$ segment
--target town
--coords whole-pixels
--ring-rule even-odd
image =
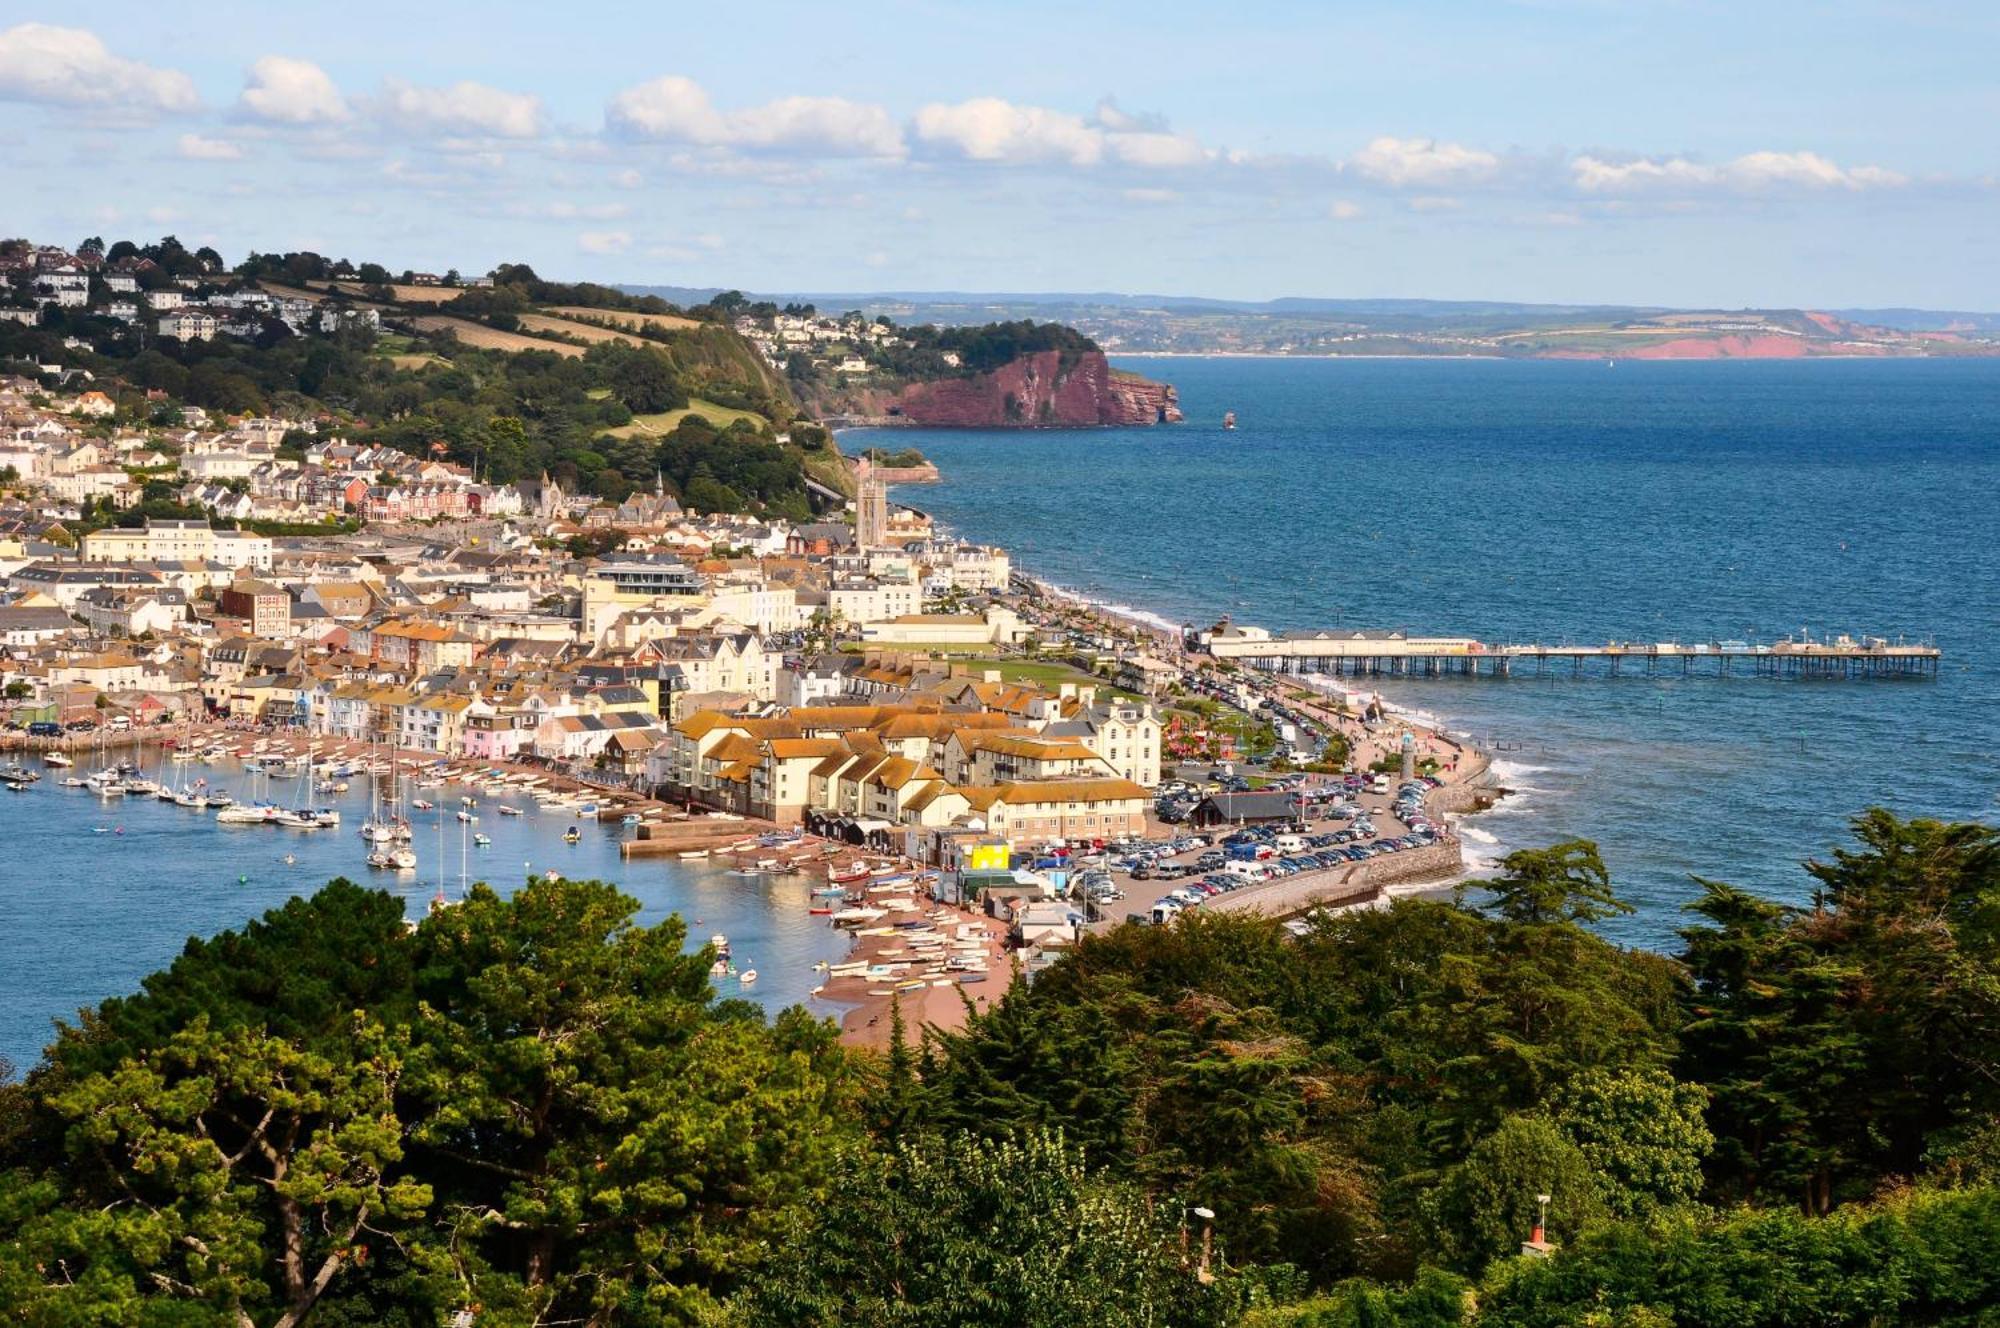
[[[899,503],[866,457],[847,462],[852,499],[821,495],[819,519],[688,510],[659,475],[619,500],[566,489],[548,474],[500,483],[447,456],[351,440],[339,420],[214,412],[152,392],[118,401],[85,371],[37,363],[0,376],[1,685],[10,739],[74,752],[143,741],[198,747],[214,732],[273,734],[322,754],[379,746],[405,761],[533,769],[603,793],[601,817],[625,828],[627,856],[698,857],[745,838],[744,820],[866,846],[922,870],[935,898],[985,905],[1045,962],[1090,924],[1165,919],[1216,896],[1293,915],[1321,902],[1371,897],[1387,881],[1451,875],[1459,850],[1430,798],[1408,804],[1414,780],[1470,779],[1475,758],[1451,740],[1260,675],[1171,634],[1093,612],[1018,573],[1005,550],[963,542]],[[119,264],[33,250],[26,286],[57,301],[120,277]],[[782,312],[762,323],[744,315],[752,339],[827,341],[853,327]],[[349,310],[325,300],[305,332],[336,333]],[[1150,905],[1133,880],[1198,876]],[[1226,872],[1222,845],[1178,822],[1241,836]],[[1405,805],[1392,810],[1383,769],[1399,774]]]

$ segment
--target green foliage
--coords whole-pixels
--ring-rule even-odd
[[[1869,1192],[1885,1177],[1914,1174],[1927,1158],[1948,1156],[1971,1122],[1993,1118],[2000,1106],[2000,838],[1988,827],[1900,820],[1879,809],[1856,819],[1862,849],[1810,867],[1823,888],[1815,908],[1803,912],[1779,908],[1713,882],[1691,909],[1706,921],[1685,931],[1685,962],[1694,980],[1688,1003],[1684,1073],[1713,1086],[1718,1180],[1726,1193],[1785,1197],[1816,1213]]]
[[[477,1302],[496,1323],[577,1320],[647,1324],[704,1322],[762,1261],[797,1205],[822,1192],[835,1151],[853,1136],[854,1088],[830,1026],[791,1010],[769,1025],[751,1005],[714,1002],[704,952],[686,954],[680,921],[637,927],[635,902],[596,882],[534,882],[507,900],[482,886],[408,933],[399,900],[340,881],[213,941],[193,941],[172,967],[62,1034],[45,1063],[0,1102],[0,1300],[20,1322],[184,1324],[435,1324],[455,1306]]]
[[[1666,1209],[1694,1202],[1703,1184],[1702,1164],[1715,1143],[1703,1117],[1707,1094],[1697,1086],[1677,1082],[1661,1070],[1616,1073],[1590,1069],[1574,1077],[1553,1095],[1551,1107],[1556,1125],[1578,1149],[1594,1177],[1603,1205],[1617,1217],[1646,1219]]]
[[[1486,884],[1494,899],[1494,910],[1509,921],[1528,924],[1586,923],[1633,911],[1630,906],[1616,898],[1610,885],[1608,872],[1594,844],[1572,839],[1543,849],[1514,851],[1501,861],[1502,875]]]
[[[1982,1189],[1955,1193],[1911,1194],[1875,1208],[1857,1207],[1820,1219],[1790,1211],[1740,1212],[1719,1223],[1686,1218],[1658,1225],[1616,1224],[1591,1233],[1547,1261],[1523,1260],[1503,1265],[1480,1291],[1479,1328],[1545,1328],[1589,1322],[1675,1324],[1724,1324],[1752,1328],[1851,1325],[1855,1328],[1894,1323],[1990,1324],[1993,1305],[2000,1304],[2000,1190]]]
[[[1242,1320],[1243,1328],[1456,1328],[1465,1322],[1470,1286],[1460,1278],[1434,1268],[1424,1268],[1408,1287],[1387,1287],[1359,1280],[1340,1285],[1324,1296],[1302,1302],[1249,1312]]]
[[[1548,1194],[1548,1232],[1551,1239],[1563,1242],[1607,1217],[1593,1168],[1580,1148],[1553,1122],[1538,1115],[1511,1115],[1472,1147],[1466,1158],[1448,1171],[1442,1183],[1427,1199],[1432,1251],[1447,1264],[1476,1272],[1492,1259],[1515,1251],[1530,1234],[1540,1210],[1538,1196]]]
[[[834,1182],[837,1201],[801,1220],[751,1297],[747,1323],[755,1328],[1163,1328],[1226,1323],[1225,1294],[1198,1281],[1184,1256],[1178,1208],[1150,1204],[1133,1190],[1089,1169],[1059,1134],[1034,1132],[985,1144],[964,1138],[903,1143],[884,1154],[850,1153]]]

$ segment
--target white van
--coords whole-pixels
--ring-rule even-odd
[[[1241,860],[1233,860],[1226,862],[1222,870],[1225,874],[1239,877],[1249,881],[1260,881],[1268,877],[1268,869],[1256,862]]]
[[[1308,846],[1304,837],[1293,834],[1284,834],[1277,837],[1274,842],[1277,853],[1281,855],[1292,855],[1306,851]]]

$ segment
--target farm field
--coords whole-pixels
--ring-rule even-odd
[[[429,286],[408,284],[392,284],[390,288],[397,302],[412,304],[443,304],[455,299],[465,291],[462,287]],[[360,282],[343,282],[326,283],[331,287],[349,295],[362,295],[368,288]]]
[[[555,333],[594,343],[615,341],[637,346],[649,344],[642,339],[629,333],[613,330],[607,327],[539,313],[521,313],[518,318],[524,329],[536,332]]]
[[[426,315],[409,319],[411,325],[423,331],[453,331],[464,344],[478,348],[508,351],[546,350],[571,357],[583,355],[583,347],[500,330],[467,320],[439,315]]]
[[[754,426],[762,426],[767,423],[764,417],[753,412],[722,406],[696,398],[687,408],[634,417],[631,424],[607,431],[615,437],[648,436],[672,432],[688,415],[699,415],[718,429],[726,429],[738,420],[747,420]]]
[[[549,306],[546,312],[567,318],[613,326],[674,330],[692,329],[701,326],[697,320],[674,314],[646,313],[578,306]]]

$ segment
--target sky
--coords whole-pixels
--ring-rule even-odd
[[[207,1],[197,8],[112,0],[46,10],[0,1],[0,231],[55,243],[173,235],[223,252],[312,250],[392,267],[473,273],[518,260],[553,278],[785,291],[1111,291],[1232,298],[1395,297],[1715,306],[2000,308],[2000,4],[1915,0],[1408,0],[1402,2],[1047,4],[1039,0],[572,4]]]

